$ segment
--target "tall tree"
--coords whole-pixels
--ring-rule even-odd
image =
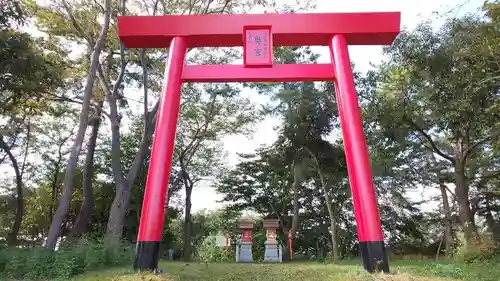
[[[413,31],[403,31],[393,46],[384,49],[390,60],[380,67],[377,95],[373,104],[379,113],[380,125],[390,134],[386,135],[406,145],[423,148],[445,161],[452,172],[462,226],[468,241],[477,235],[477,229],[474,217],[475,211],[471,199],[471,188],[477,188],[477,182],[484,177],[494,177],[496,172],[487,167],[498,160],[490,157],[489,164],[482,161],[485,152],[483,149],[491,145],[495,138],[494,129],[499,124],[495,121],[497,114],[491,110],[498,106],[496,82],[489,80],[492,74],[498,72],[498,65],[490,63],[494,56],[482,42],[489,23],[471,16],[458,19],[450,19],[439,31],[434,31],[429,25],[423,24]],[[484,174],[485,169],[490,170]]]
[[[62,85],[63,73],[63,63],[59,55],[55,55],[53,51],[61,51],[60,56],[65,54],[63,50],[50,48],[46,41],[36,39],[26,33],[19,31],[12,26],[18,24],[23,24],[25,13],[24,7],[17,1],[1,1],[2,13],[0,20],[0,118],[0,149],[9,159],[16,178],[16,205],[15,218],[8,239],[9,245],[16,245],[24,213],[23,182],[23,176],[27,157],[31,143],[32,127],[30,121],[33,116],[38,116],[50,111],[50,105],[46,98],[50,92],[55,91]],[[24,159],[18,159],[16,153],[17,145],[24,142],[24,148],[18,148],[24,151],[22,154]],[[0,158],[0,166],[5,158],[3,154]]]
[[[75,239],[81,236],[87,229],[92,214],[94,201],[93,190],[93,184],[95,171],[94,166],[94,156],[97,145],[98,134],[101,123],[103,102],[103,97],[97,104],[94,114],[90,118],[91,133],[88,141],[83,174],[83,201],[76,221],[69,235],[70,239]]]
[[[82,106],[80,114],[78,130],[67,162],[63,188],[63,193],[57,209],[54,215],[47,238],[46,247],[50,249],[54,249],[61,234],[61,225],[67,214],[72,197],[73,184],[73,179],[76,173],[80,151],[83,143],[88,123],[91,99],[92,99],[94,83],[96,77],[96,73],[100,63],[99,58],[107,37],[110,23],[111,13],[111,0],[105,0],[103,8],[103,14],[104,18],[101,30],[93,48],[90,65],[83,92]],[[67,2],[63,0],[63,5],[69,17],[72,17],[72,12]]]
[[[278,106],[273,109],[274,113],[283,118],[280,141],[288,147],[289,153],[287,159],[293,180],[291,186],[293,194],[294,218],[292,223],[291,232],[294,233],[299,229],[300,189],[312,177],[318,179],[317,183],[319,188],[323,190],[322,194],[325,198],[325,203],[330,219],[332,249],[336,257],[335,223],[335,213],[332,206],[333,202],[329,190],[331,186],[327,183],[333,181],[327,180],[324,167],[330,166],[329,172],[339,168],[339,158],[343,158],[343,153],[338,153],[341,151],[323,139],[339,124],[335,120],[337,110],[332,96],[334,87],[330,84],[323,84],[319,89],[312,83],[285,83],[274,89],[278,91],[274,98],[278,101]],[[278,63],[314,63],[318,56],[312,53],[309,48],[278,48],[275,55]],[[314,167],[316,175],[307,174],[310,167]],[[262,89],[269,89],[270,85],[265,85]]]
[[[112,159],[112,164],[116,186],[116,196],[111,209],[107,232],[108,240],[117,243],[121,237],[123,228],[123,221],[128,205],[130,198],[130,189],[144,160],[149,147],[154,126],[158,101],[152,111],[148,111],[147,99],[148,91],[146,80],[150,81],[146,71],[146,61],[142,58],[144,93],[144,134],[136,156],[127,173],[123,173],[121,166],[120,147],[120,116],[117,109],[117,98],[120,88],[126,65],[123,48],[120,48],[121,56],[121,67],[116,81],[113,87],[108,86],[109,80],[105,77],[103,73],[99,73],[101,84],[107,94],[110,107],[113,158]],[[153,15],[160,11],[175,11],[180,14],[209,13],[225,13],[233,11],[241,5],[232,1],[226,1],[222,3],[213,3],[213,1],[184,2],[180,3],[176,2],[156,1],[149,12]],[[185,185],[190,182],[184,175]],[[157,63],[154,67],[159,67]],[[153,70],[159,72],[157,68]]]

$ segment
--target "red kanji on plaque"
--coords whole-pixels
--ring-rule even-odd
[[[272,50],[273,46],[272,41],[272,34],[270,26],[245,26],[243,34],[244,36],[243,41],[244,39],[244,54],[243,52],[244,59],[244,63],[245,67],[259,67],[272,66],[273,57]]]

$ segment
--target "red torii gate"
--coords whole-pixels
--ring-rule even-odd
[[[400,30],[400,12],[380,12],[376,13],[347,13],[231,15],[176,15],[154,16],[122,16],[118,18],[119,37],[126,48],[159,48],[170,47],[165,73],[165,85],[159,108],[141,216],[134,266],[136,270],[157,270],[158,256],[164,220],[164,205],[168,188],[181,95],[181,83],[186,82],[237,82],[336,81],[336,96],[340,118],[361,254],[365,269],[371,272],[376,269],[388,272],[389,268],[372,177],[369,157],[349,58],[348,45],[391,45]],[[203,47],[231,47],[244,46],[244,65],[185,65],[185,56],[188,48]],[[272,46],[329,46],[332,64],[273,64]]]

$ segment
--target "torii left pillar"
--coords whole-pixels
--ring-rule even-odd
[[[139,230],[134,268],[138,270],[156,270],[158,266],[158,255],[163,228],[166,196],[171,167],[180,101],[180,90],[182,82],[249,82],[334,81],[340,118],[361,254],[365,269],[370,272],[377,270],[388,272],[389,268],[382,232],[369,158],[348,52],[348,45],[390,45],[400,31],[400,12],[380,12],[376,13],[311,14],[222,15],[154,16],[125,16],[118,19],[119,36],[126,48],[162,48],[170,46],[163,91],[158,112]],[[184,61],[187,48],[206,47],[231,47],[244,46],[244,65],[185,65]],[[272,48],[279,46],[330,46],[332,60],[331,64],[273,64]]]
[[[156,124],[155,135],[152,147],[152,155],[149,166],[144,197],[148,201],[143,203],[142,208],[134,264],[134,269],[148,269],[157,270],[158,264],[158,258],[163,231],[163,225],[165,213],[165,206],[169,177],[171,170],[176,130],[176,126],[180,108],[181,96],[181,80],[185,57],[187,49],[187,39],[182,37],[176,37],[171,41],[165,74],[164,93],[160,98],[160,102]]]

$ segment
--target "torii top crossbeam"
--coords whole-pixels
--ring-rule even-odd
[[[272,64],[272,46],[327,46],[331,43],[332,35],[342,34],[348,45],[390,45],[400,31],[400,12],[379,12],[375,13],[262,14],[226,15],[176,15],[154,16],[123,16],[118,19],[119,36],[125,47],[132,48],[162,48],[170,46],[174,37],[183,37],[187,48],[200,47],[227,47],[244,46],[244,65],[189,65],[183,68],[181,82],[244,82],[331,81],[335,75],[330,64],[295,65],[291,64]],[[258,57],[250,50],[256,46],[247,46],[252,33],[267,40],[261,50],[262,55]]]
[[[243,38],[242,33],[245,26],[268,26],[272,28],[273,46],[328,46],[333,34],[344,34],[348,45],[391,45],[400,30],[400,12],[377,12],[375,13],[319,13],[297,14],[255,14],[233,15],[176,15],[154,16],[123,16],[118,19],[119,36],[124,45],[129,48],[159,48],[168,47],[172,39],[176,36],[188,37],[188,47],[226,47],[243,46]]]

